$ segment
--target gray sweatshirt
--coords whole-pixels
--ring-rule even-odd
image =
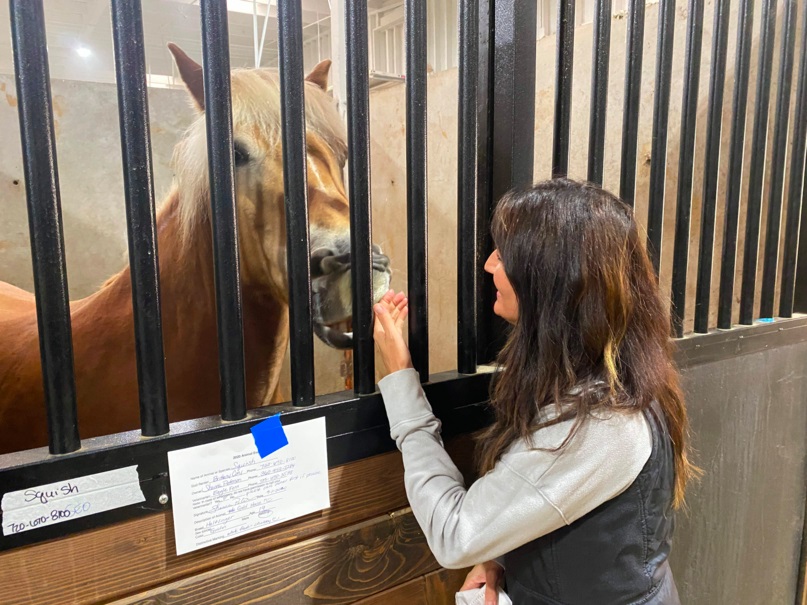
[[[597,413],[587,420],[566,447],[557,452],[542,451],[534,448],[555,448],[564,441],[574,421],[570,420],[535,431],[532,446],[522,441],[512,444],[493,469],[466,488],[461,474],[445,450],[440,435],[441,423],[434,415],[422,389],[416,371],[409,369],[390,374],[379,382],[391,429],[391,434],[403,456],[405,486],[410,505],[437,561],[446,568],[463,568],[500,557],[520,546],[573,522],[628,488],[637,477],[650,456],[652,447],[651,429],[642,413]]]

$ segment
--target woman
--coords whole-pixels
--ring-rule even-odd
[[[438,562],[453,569],[474,565],[462,590],[486,585],[486,604],[496,602],[496,587],[503,579],[514,604],[615,604],[676,605],[680,602],[668,563],[673,527],[672,510],[683,505],[685,485],[698,470],[688,461],[687,417],[669,347],[669,319],[629,207],[614,196],[590,184],[558,179],[508,193],[498,204],[491,225],[496,249],[484,265],[498,290],[493,311],[514,326],[498,359],[499,370],[490,393],[496,420],[481,438],[480,478],[466,490],[461,475],[443,448],[439,425],[423,393],[402,336],[402,325],[408,310],[405,296],[390,291],[376,307],[375,338],[390,375],[379,381],[393,436],[403,455],[406,488],[411,507]]]

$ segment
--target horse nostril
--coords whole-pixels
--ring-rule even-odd
[[[386,255],[379,253],[373,253],[373,270],[384,272],[388,270],[390,265],[390,259]]]
[[[333,258],[334,254],[333,250],[326,248],[320,248],[311,253],[311,271],[312,277],[318,277],[323,275],[327,272],[324,266],[328,258]]]

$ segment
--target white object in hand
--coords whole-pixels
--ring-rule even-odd
[[[455,598],[456,605],[485,605],[485,584],[479,588],[458,592],[456,593]],[[513,605],[511,600],[507,594],[500,588],[498,588],[498,605]]]

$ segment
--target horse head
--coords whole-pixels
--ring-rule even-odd
[[[267,69],[235,69],[231,76],[235,179],[242,285],[263,291],[288,305],[288,285],[286,255],[286,229],[283,182],[279,78],[276,71]],[[352,317],[349,207],[343,179],[347,150],[345,129],[333,99],[326,91],[330,61],[322,61],[305,79],[307,169],[312,285],[314,304],[313,317],[316,334],[327,344],[336,348],[350,348],[353,336],[336,328]],[[210,199],[207,161],[202,67],[175,45],[169,44],[182,78],[200,115],[176,149],[174,159],[180,196],[180,212],[186,235],[191,232],[190,226],[209,215]],[[388,290],[391,274],[389,260],[377,246],[373,246],[373,293],[376,301]]]

